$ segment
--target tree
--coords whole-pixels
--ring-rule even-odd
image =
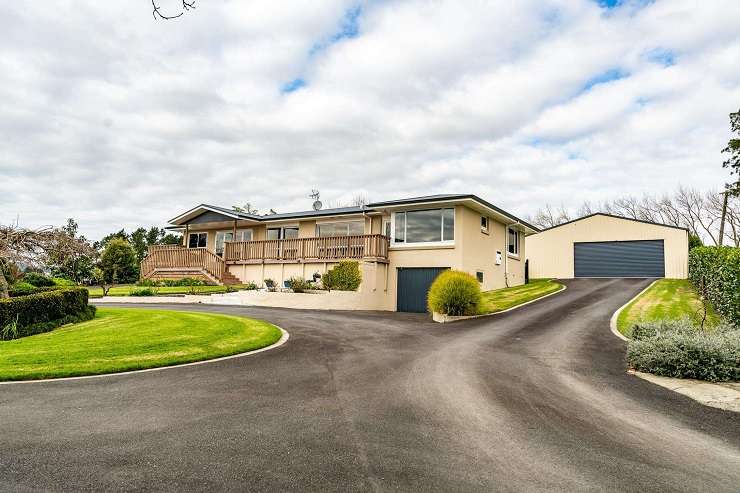
[[[51,238],[44,251],[43,263],[54,274],[78,282],[90,277],[97,252],[83,236],[77,237],[78,225],[74,219],[69,218],[66,225],[54,230]]]
[[[730,169],[731,175],[736,175],[737,179],[734,183],[727,184],[727,191],[736,197],[740,196],[740,138],[733,138],[729,140],[727,147],[723,149],[722,153],[728,153],[729,155],[728,159],[723,162],[723,167]],[[740,109],[736,112],[730,114],[730,120],[731,132],[740,134]]]
[[[163,236],[159,242],[159,244],[166,245],[183,245],[183,236],[176,234],[168,233]]]
[[[703,243],[701,239],[698,235],[694,234],[690,234],[688,239],[688,243],[689,249],[690,250],[694,248],[703,246]]]
[[[148,250],[149,243],[148,242],[148,233],[146,229],[142,227],[139,227],[131,233],[129,241],[134,250],[136,254],[137,259],[139,263],[146,257]]]
[[[0,225],[0,270],[5,271],[11,269],[13,264],[21,264],[30,266],[39,264],[44,252],[53,241],[56,233],[50,228],[44,228],[37,230],[31,230],[13,225],[6,226]],[[0,298],[9,298],[8,285],[5,275],[0,275]]]
[[[182,16],[185,12],[195,8],[195,0],[190,1],[182,0],[182,4],[181,9],[179,13],[173,15],[163,14],[161,11],[161,7],[157,4],[156,0],[152,0],[153,16],[155,20],[158,19],[169,20],[178,18]]]
[[[139,272],[139,267],[135,251],[129,242],[119,238],[110,241],[105,248],[100,257],[95,276],[96,280],[105,291],[105,285],[112,285],[117,283],[136,282]]]
[[[242,206],[238,206],[236,205],[232,206],[232,209],[237,212],[256,215],[260,213],[259,212],[258,209],[252,207],[251,203],[247,202]]]
[[[556,210],[548,204],[530,217],[530,222],[541,228],[552,227],[567,221],[572,217],[581,217],[598,212],[607,213],[634,219],[687,228],[692,235],[696,235],[703,243],[717,245],[719,241],[723,202],[723,195],[715,191],[702,192],[691,188],[680,187],[674,194],[658,197],[650,195],[620,197],[596,205],[585,201],[574,216],[563,206]],[[723,238],[740,248],[740,197],[731,197],[728,200]]]

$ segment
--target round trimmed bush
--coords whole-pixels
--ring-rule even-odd
[[[475,315],[479,313],[482,297],[479,283],[476,278],[465,272],[452,270],[448,270],[441,273],[431,285],[428,295],[428,311],[454,316],[469,315]]]

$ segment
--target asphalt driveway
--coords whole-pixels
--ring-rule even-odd
[[[286,345],[261,354],[202,365],[146,373],[85,380],[0,386],[0,488],[4,490],[259,490],[282,491],[376,490],[419,491],[737,491],[740,487],[740,415],[711,408],[624,373],[623,344],[608,331],[610,314],[647,285],[649,280],[580,280],[568,282],[568,290],[516,311],[489,318],[448,325],[432,324],[423,316],[389,313],[335,313],[213,306],[174,306],[170,308],[238,314],[270,320],[292,334]]]

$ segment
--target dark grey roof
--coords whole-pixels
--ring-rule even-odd
[[[367,212],[367,209],[362,207],[344,207],[338,208],[316,210],[296,212],[272,214],[262,216],[258,216],[260,221],[286,219],[308,217],[316,217],[349,214],[356,214],[364,212]]]
[[[200,204],[203,206],[220,211],[224,213],[233,215],[237,215],[246,219],[259,220],[260,216],[236,211],[233,209],[225,208],[208,204]]]
[[[449,200],[462,200],[471,199],[499,213],[512,219],[537,232],[541,231],[537,227],[501,209],[473,194],[438,194],[390,201],[368,204],[368,208],[375,208],[416,203],[430,203]]]
[[[431,203],[450,200],[462,200],[471,199],[535,231],[540,231],[538,228],[497,207],[473,194],[440,194],[373,203],[363,207],[358,206],[296,212],[262,215],[248,214],[235,211],[231,209],[206,204],[202,204],[188,212],[194,211],[199,207],[204,207],[216,211],[220,211],[231,216],[257,221],[265,221],[329,216],[351,214],[360,214],[364,212],[370,212],[374,209],[391,206],[415,203]]]
[[[560,224],[543,229],[539,232],[544,232],[553,229],[569,224],[579,221],[587,219],[598,215],[603,216],[619,219],[642,223],[651,225],[655,225],[670,228],[683,230],[688,231],[688,228],[643,220],[606,213],[600,212],[595,212]]]

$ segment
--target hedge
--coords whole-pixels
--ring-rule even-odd
[[[691,250],[689,254],[689,277],[693,285],[701,292],[702,282],[704,284],[707,299],[715,309],[729,321],[740,328],[740,248],[724,247],[698,247]]]
[[[637,370],[674,378],[690,378],[711,381],[727,381],[740,380],[740,330],[726,324],[722,324],[709,330],[700,330],[688,319],[682,320],[669,320],[639,324],[632,329],[631,339],[628,345],[627,359],[630,366]]]
[[[0,299],[0,335],[4,339],[14,339],[52,330],[64,324],[90,319],[94,317],[94,307],[88,306],[88,290],[83,288],[67,288],[51,291],[47,291],[29,295],[5,299]]]
[[[432,284],[428,293],[428,311],[454,316],[475,315],[479,313],[482,300],[480,285],[477,279],[468,273],[454,270],[446,270],[439,275]]]

